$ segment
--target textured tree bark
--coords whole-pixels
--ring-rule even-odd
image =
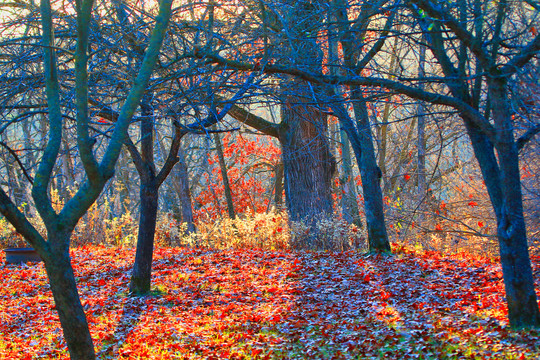
[[[159,188],[155,182],[155,180],[150,181],[141,181],[140,198],[140,210],[139,229],[135,260],[129,287],[130,293],[138,295],[149,293],[151,284],[151,276],[153,253],[159,194]]]
[[[285,198],[290,220],[303,222],[312,229],[306,244],[298,245],[309,247],[317,246],[317,229],[314,225],[318,219],[331,216],[333,212],[331,190],[331,181],[336,165],[327,140],[328,127],[326,114],[318,107],[321,88],[303,80],[289,78],[281,82],[281,110],[282,120],[278,130],[278,138],[282,147],[282,157],[284,169],[284,182]],[[322,73],[323,52],[315,37],[310,35],[317,31],[317,26],[324,18],[318,2],[302,0],[285,0],[283,5],[284,33],[288,37],[282,48],[283,62],[306,68],[315,73]]]
[[[496,209],[498,226],[497,231],[499,242],[502,268],[509,314],[509,320],[512,328],[540,327],[540,315],[528,249],[525,220],[524,221],[518,151],[513,132],[513,128],[510,118],[510,105],[507,98],[507,82],[503,79],[494,79],[488,84],[492,103],[492,113],[495,124],[498,130],[496,147],[499,161],[502,201],[501,208]]]
[[[284,169],[284,186],[287,207],[291,221],[304,221],[311,225],[316,218],[332,214],[331,179],[335,170],[335,160],[330,152],[326,137],[327,131],[327,122],[326,115],[322,113],[316,108],[309,105],[308,99],[299,95],[308,92],[309,85],[307,83],[294,81],[294,87],[298,96],[286,98],[282,108],[282,120],[278,138],[282,147],[282,157]]]
[[[59,244],[69,244],[70,234],[64,233],[49,233],[49,240],[51,244],[51,250],[46,255],[40,254],[44,259],[45,266],[55,303],[56,308],[70,355],[71,359],[76,360],[86,360],[95,359],[95,355],[93,343],[89,330],[87,320],[79,296],[69,253],[69,249],[67,245],[53,246]]]

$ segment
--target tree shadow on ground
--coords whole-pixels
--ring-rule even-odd
[[[116,327],[111,335],[104,339],[100,349],[97,353],[97,358],[109,358],[107,357],[117,358],[119,354],[120,349],[130,334],[134,332],[140,321],[144,308],[140,306],[145,302],[147,296],[131,296],[125,298],[122,305],[121,313],[121,317],[118,322]]]

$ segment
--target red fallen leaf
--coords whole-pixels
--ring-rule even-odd
[[[389,293],[385,291],[383,291],[380,297],[383,301],[384,299],[384,301],[389,299],[390,297],[390,293]]]
[[[441,224],[437,224],[435,228],[436,231],[442,231],[443,230]]]
[[[253,349],[251,350],[251,354],[254,358],[255,357],[261,353],[262,351],[262,349]]]
[[[467,204],[472,207],[478,206],[478,203],[474,201],[471,201]]]
[[[404,179],[407,181],[412,177],[407,173],[404,175]]]
[[[426,304],[425,302],[418,302],[413,304],[413,308],[418,309],[418,310],[423,309]]]
[[[479,227],[483,227],[484,226],[484,222],[480,221],[478,221],[478,225]]]

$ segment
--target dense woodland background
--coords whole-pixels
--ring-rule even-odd
[[[153,245],[282,249],[390,251],[390,244],[451,253],[462,251],[501,258],[509,302],[510,322],[515,327],[540,325],[528,251],[540,253],[540,137],[540,38],[538,34],[540,4],[535,1],[349,1],[265,0],[205,1],[58,1],[37,3],[17,0],[0,5],[0,113],[1,246],[23,245],[26,238],[43,256],[57,303],[73,304],[79,301],[74,279],[67,299],[55,294],[54,272],[71,268],[68,247],[89,244],[138,246],[130,288],[133,293],[149,292]],[[88,356],[91,340],[80,323],[73,336],[87,336],[86,348],[68,344],[73,357]]]

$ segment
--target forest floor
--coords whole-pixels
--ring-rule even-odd
[[[158,248],[155,253],[152,295],[142,297],[129,297],[127,291],[134,249],[97,247],[74,248],[72,255],[82,301],[87,314],[98,357],[102,359],[350,359],[380,358],[401,359],[533,359],[540,358],[540,331],[512,331],[508,326],[501,270],[496,260],[463,255],[445,256],[438,253],[415,253],[402,250],[391,256],[366,255],[358,253],[275,252],[258,250],[219,250],[184,248]],[[43,264],[6,265],[2,254],[0,265],[0,359],[68,358]],[[540,257],[533,260],[537,281],[540,277]]]

